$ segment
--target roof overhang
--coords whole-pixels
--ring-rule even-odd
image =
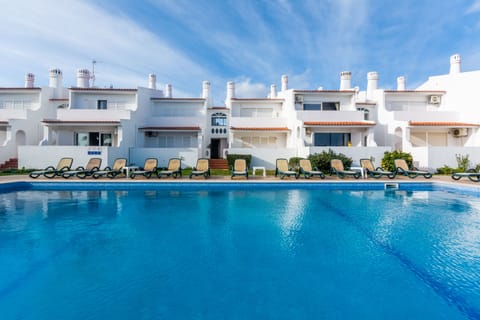
[[[305,123],[304,121],[304,127],[371,127],[375,125],[375,121],[320,121],[310,122],[306,121]]]
[[[241,132],[283,132],[285,133],[291,131],[286,127],[230,127],[231,132],[232,131]]]
[[[10,124],[8,123],[10,122],[1,120],[0,123],[0,127],[6,127]]]
[[[139,130],[142,131],[163,132],[197,132],[202,130],[199,126],[175,126],[177,127],[169,126],[147,126],[143,127],[140,127]]]
[[[436,127],[451,128],[480,127],[480,124],[476,123],[458,122],[448,121],[409,121],[408,123],[410,127]]]

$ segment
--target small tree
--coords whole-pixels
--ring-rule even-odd
[[[413,158],[411,154],[409,153],[399,151],[395,150],[396,151],[388,152],[388,151],[384,153],[384,156],[381,163],[382,167],[386,170],[391,171],[395,170],[394,160],[397,159],[404,159],[407,163],[409,167],[411,167],[413,162]]]
[[[456,155],[457,167],[458,165],[456,172],[465,172],[470,168],[470,164],[469,155],[464,155],[456,154],[455,157]]]
[[[293,157],[289,159],[289,167],[296,169],[300,168],[299,167],[299,163],[300,159],[303,159],[300,157]]]
[[[341,153],[337,154],[330,148],[327,153],[325,150],[320,153],[316,153],[312,155],[309,155],[308,159],[311,161],[313,167],[317,167],[320,170],[326,173],[330,171],[330,163],[332,159],[338,159],[342,160],[345,168],[349,169],[353,161],[352,159]]]

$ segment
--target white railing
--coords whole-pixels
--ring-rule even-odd
[[[4,109],[23,110],[31,109],[34,107],[39,105],[39,103],[34,103],[33,104],[31,100],[0,100],[0,109]]]
[[[130,111],[126,110],[106,110],[74,109],[57,109],[57,120],[70,121],[117,121],[121,119],[130,119]]]
[[[400,121],[424,121],[428,122],[443,121],[459,121],[460,113],[456,112],[438,111],[394,111],[393,115],[395,120]]]
[[[243,117],[232,117],[230,120],[230,126],[233,127],[287,127],[287,120],[284,118],[263,118]]]

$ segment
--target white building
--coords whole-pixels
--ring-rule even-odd
[[[170,157],[181,157],[184,166],[193,166],[200,157],[215,159],[224,158],[226,154],[252,154],[252,164],[274,168],[276,158],[303,157],[329,149],[343,153],[357,162],[364,157],[373,157],[378,165],[385,151],[400,150],[411,153],[418,166],[432,170],[445,165],[456,167],[456,155],[468,155],[473,164],[480,163],[480,114],[476,110],[476,90],[480,81],[480,71],[461,72],[460,55],[452,55],[449,74],[431,77],[415,90],[407,89],[405,77],[398,77],[396,90],[386,90],[378,87],[379,72],[368,72],[366,91],[360,91],[351,85],[351,72],[340,72],[339,90],[309,90],[288,88],[288,76],[282,76],[280,90],[273,84],[266,98],[240,98],[235,95],[235,82],[227,82],[225,106],[214,106],[209,81],[203,81],[201,97],[174,97],[172,86],[167,84],[164,91],[157,89],[155,74],[148,75],[148,87],[126,88],[102,88],[90,87],[91,73],[85,69],[78,69],[76,87],[63,88],[61,69],[50,69],[49,86],[35,87],[35,76],[27,73],[24,87],[0,88],[0,164],[18,157],[18,167],[40,168],[56,163],[60,157],[70,156],[75,159],[74,166],[84,165],[94,155],[102,158],[104,165],[111,164],[116,157],[126,157],[130,163],[141,165],[147,157],[157,157],[160,166],[166,166]]]

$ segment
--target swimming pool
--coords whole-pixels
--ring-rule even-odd
[[[117,318],[194,319],[337,319],[350,318],[373,319],[480,319],[480,197],[426,184],[410,184],[397,190],[386,191],[379,184],[364,190],[356,184],[344,184],[337,188],[312,184],[271,185],[227,184],[164,184],[160,186],[149,184],[101,185],[95,184],[69,184],[67,192],[63,184],[20,184],[0,194],[0,308],[3,319],[50,319],[54,318],[103,319]]]

